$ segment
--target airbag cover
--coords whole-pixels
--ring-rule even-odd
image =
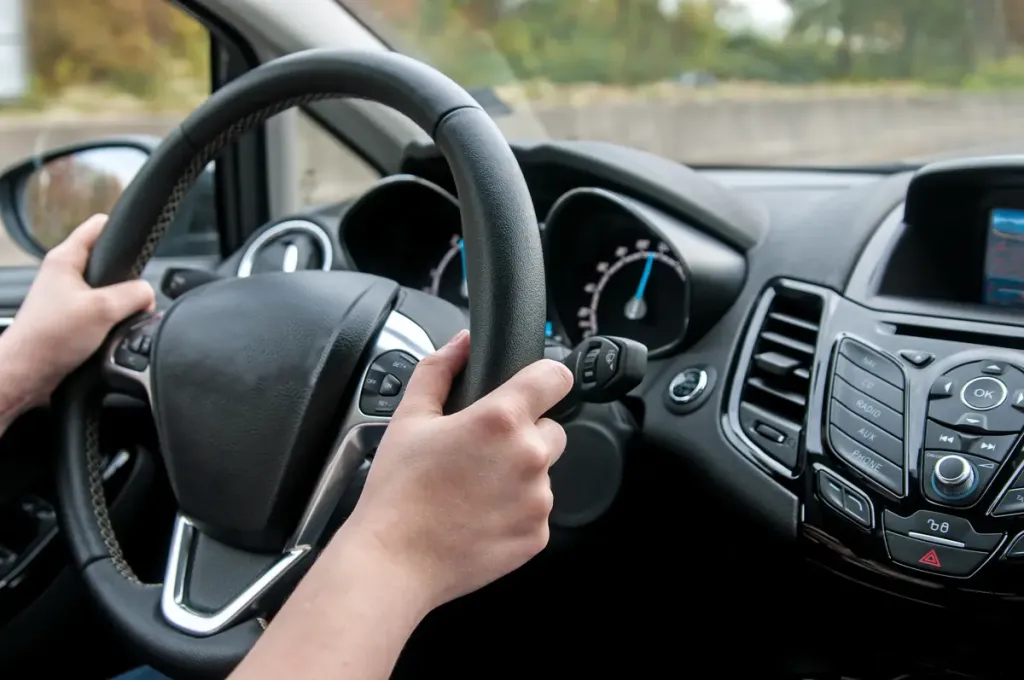
[[[182,297],[168,310],[155,341],[151,371],[153,405],[168,474],[182,512],[212,536],[241,549],[279,551],[296,524],[338,428],[340,415],[349,403],[363,354],[382,326],[397,296],[398,286],[393,281],[356,273],[308,271],[270,274],[213,282]]]

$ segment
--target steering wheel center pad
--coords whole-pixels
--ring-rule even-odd
[[[370,347],[379,349],[393,317],[409,320],[420,333],[437,320],[415,321],[431,313],[409,290],[399,296],[400,316],[391,311],[400,293],[397,284],[372,277],[328,272],[260,277],[217,283],[182,298],[165,314],[154,342],[146,386],[154,409],[170,478],[183,510],[177,524],[208,541],[223,540],[225,553],[277,549],[295,518],[299,488],[309,491],[319,460],[316,446],[338,432],[323,431],[350,403]],[[234,139],[286,109],[323,99],[349,97],[378,101],[406,115],[432,135],[451,167],[461,204],[473,340],[469,363],[447,406],[454,410],[477,400],[543,354],[546,295],[540,237],[532,200],[518,164],[495,123],[462,88],[433,68],[398,54],[311,50],[270,62],[217,91],[166,138],[118,201],[90,259],[85,278],[93,287],[114,284],[141,273],[197,175]],[[175,677],[226,676],[259,636],[260,626],[253,619],[202,633],[168,623],[167,606],[177,593],[142,583],[125,560],[108,516],[101,478],[98,408],[103,362],[92,362],[66,380],[54,400],[61,423],[58,470],[61,516],[74,560],[98,603],[151,664]],[[342,443],[361,440],[358,427],[341,437]],[[316,489],[333,471],[334,457],[324,467]],[[377,432],[387,419],[377,417]]]

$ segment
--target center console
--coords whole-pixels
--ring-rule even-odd
[[[1001,160],[948,163],[923,169],[911,184],[906,203],[880,230],[847,290],[841,293],[793,281],[777,281],[762,295],[740,354],[724,421],[745,454],[802,500],[801,535],[811,555],[835,570],[877,587],[931,602],[1017,602],[1024,594],[1024,188],[1024,166]]]

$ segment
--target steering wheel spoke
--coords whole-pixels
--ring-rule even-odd
[[[161,612],[171,625],[193,636],[212,636],[246,617],[258,614],[265,599],[273,601],[276,585],[292,582],[304,557],[315,553],[322,542],[340,501],[380,442],[416,363],[432,351],[434,346],[424,329],[402,313],[392,311],[375,340],[360,374],[359,387],[346,410],[340,429],[293,535],[279,555],[251,553],[226,546],[205,535],[193,521],[181,514],[176,517],[161,594]],[[201,566],[197,556],[202,552],[217,553],[218,557],[201,560],[205,567],[235,574],[248,570],[252,576],[247,583],[234,583],[237,595],[215,608],[194,605],[189,598],[189,586],[198,579],[207,579],[208,575],[196,573]],[[119,376],[124,369],[118,365],[115,373]],[[394,381],[400,382],[394,395]],[[213,578],[224,579],[222,574]]]
[[[151,313],[134,317],[121,325],[109,336],[102,354],[102,370],[105,381],[114,390],[152,402],[150,371],[153,344],[162,319],[162,313]]]

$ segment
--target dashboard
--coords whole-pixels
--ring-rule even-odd
[[[632,445],[656,448],[679,458],[700,478],[695,482],[734,506],[812,563],[876,591],[954,610],[1004,611],[1012,620],[1024,591],[1024,199],[1024,159],[1007,157],[940,162],[913,170],[839,172],[687,168],[644,153],[603,144],[553,142],[513,146],[534,197],[546,266],[549,345],[573,346],[593,334],[622,335],[646,344],[651,354],[647,377],[626,399],[636,430]],[[327,232],[333,245],[324,268],[354,269],[395,279],[405,287],[464,306],[468,296],[458,197],[444,160],[430,144],[408,149],[400,174],[384,179],[357,199],[302,216]]]

